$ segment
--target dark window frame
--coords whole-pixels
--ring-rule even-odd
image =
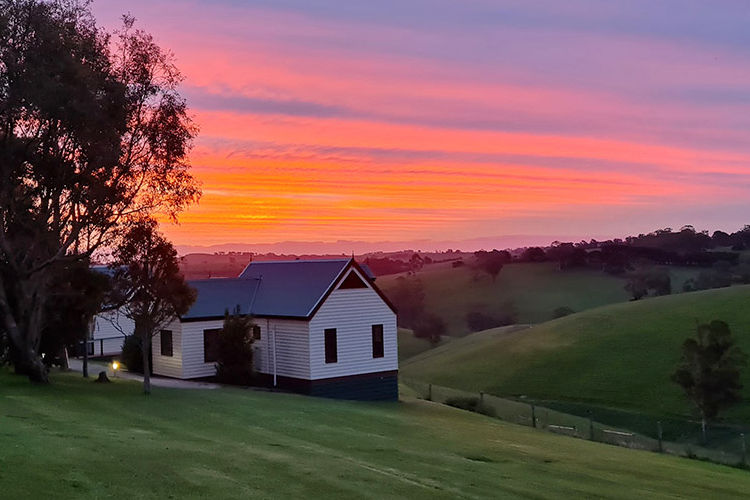
[[[204,329],[203,332],[204,356],[204,363],[213,363],[218,361],[218,335],[222,328],[216,328],[214,329]]]
[[[329,328],[324,330],[324,342],[325,364],[333,364],[338,362],[337,341],[337,328]]]
[[[164,330],[160,330],[160,352],[161,356],[173,357],[173,334],[172,330],[162,329]],[[165,342],[168,338],[168,341],[165,346]]]
[[[372,358],[384,358],[384,324],[375,324],[371,326],[372,334]]]

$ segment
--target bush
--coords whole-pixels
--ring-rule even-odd
[[[571,308],[567,306],[563,306],[556,308],[553,312],[553,319],[556,319],[564,317],[575,313],[575,311]]]
[[[218,342],[216,376],[217,380],[223,383],[239,385],[251,385],[253,372],[253,338],[252,333],[253,325],[252,318],[226,313],[222,329],[218,335]]]
[[[510,325],[516,322],[515,314],[511,313],[488,314],[480,311],[472,311],[466,314],[466,321],[470,331],[475,332],[485,330],[492,328]]]
[[[417,338],[428,339],[433,346],[437,345],[440,341],[441,337],[446,334],[446,325],[442,318],[434,314],[428,313],[419,317],[413,328],[414,334]]]
[[[134,335],[130,335],[125,337],[122,348],[121,362],[127,367],[128,371],[143,374],[143,361],[141,343],[140,339]]]
[[[497,416],[494,408],[482,403],[478,397],[453,397],[446,400],[447,405],[461,409],[474,412],[493,417]]]

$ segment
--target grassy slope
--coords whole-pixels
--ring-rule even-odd
[[[685,414],[689,410],[678,387],[669,381],[669,377],[679,359],[681,342],[694,332],[696,321],[726,320],[745,352],[750,353],[750,285],[723,289],[661,297],[603,307],[551,321],[527,330],[507,335],[491,330],[473,335],[415,357],[402,367],[402,375],[448,386],[476,391],[481,390],[500,395],[526,395],[540,399],[576,401],[633,409],[654,414]],[[734,419],[750,422],[750,404],[746,403],[728,414]],[[745,395],[750,397],[750,369],[744,372]]]
[[[398,328],[398,354],[399,362],[402,362],[406,360],[430,349],[431,345],[429,341],[425,339],[415,337],[410,329]]]
[[[6,498],[134,498],[177,498],[202,496],[216,498],[283,497],[407,497],[411,498],[498,497],[576,498],[597,496],[618,497],[740,497],[750,490],[750,473],[737,469],[591,443],[506,424],[485,417],[421,401],[381,404],[342,402],[234,389],[210,391],[157,389],[149,399],[141,395],[138,384],[121,380],[109,385],[96,385],[73,375],[57,375],[53,386],[33,386],[0,370],[0,490]]]
[[[451,335],[465,335],[469,333],[465,320],[466,313],[483,305],[490,311],[512,304],[518,312],[518,323],[539,323],[551,319],[553,310],[566,305],[577,312],[608,304],[627,301],[629,297],[624,289],[625,279],[606,274],[600,271],[579,269],[560,271],[555,263],[515,264],[505,265],[494,284],[488,276],[466,267],[454,269],[447,265],[429,266],[418,274],[425,288],[427,309],[441,315],[446,322]],[[671,268],[674,291],[680,291],[685,280],[695,274],[695,269]],[[386,293],[398,276],[382,276],[377,282]]]

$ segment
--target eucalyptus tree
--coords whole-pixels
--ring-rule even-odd
[[[180,211],[200,197],[200,189],[189,171],[188,155],[196,130],[177,88],[181,77],[169,53],[161,49],[149,34],[134,28],[133,18],[124,17],[121,29],[111,34],[97,26],[86,3],[74,1],[0,0],[0,322],[13,351],[16,372],[27,374],[34,381],[47,382],[47,374],[38,352],[47,318],[45,312],[53,302],[54,275],[73,261],[85,261],[98,251],[113,246],[120,227],[130,218],[158,213],[176,219]]]

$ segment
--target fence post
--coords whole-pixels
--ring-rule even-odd
[[[658,445],[658,449],[659,453],[663,453],[663,432],[662,425],[661,421],[657,421],[657,425]]]
[[[480,404],[483,404],[484,402],[484,393],[485,392],[481,391],[479,393],[479,400]]]
[[[428,386],[428,393],[427,400],[432,401],[432,386],[431,382]]]
[[[740,434],[741,440],[741,445],[742,455],[741,459],[742,459],[741,463],[744,467],[747,463],[747,455],[746,444],[745,435],[746,434],[742,433]]]
[[[535,409],[535,405],[533,404],[531,404],[531,413],[532,423],[532,427],[535,428],[537,427],[536,422]]]

